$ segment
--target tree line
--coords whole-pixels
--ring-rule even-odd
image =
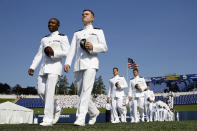
[[[76,95],[77,93],[77,88],[74,84],[73,81],[69,87],[69,85],[68,81],[66,77],[67,76],[61,76],[58,83],[57,84],[56,90],[56,94],[71,95]],[[95,80],[92,93],[94,95],[101,94],[105,94],[106,90],[105,86],[103,82],[102,76],[100,76],[97,78],[96,76]]]
[[[37,90],[38,89],[33,86],[28,86],[25,88],[22,87],[18,84],[17,84],[13,87],[12,87],[6,83],[0,83],[0,94],[6,94],[27,95],[36,95],[38,94]],[[56,86],[56,91],[54,92],[58,95],[76,95],[77,93],[77,89],[73,82],[70,85],[66,77],[66,75],[62,76],[61,76]],[[106,90],[105,86],[103,82],[103,80],[101,76],[100,76],[97,78],[96,76],[93,89],[92,94],[94,95],[101,94],[105,94]]]
[[[27,88],[23,88],[18,84],[17,84],[13,87],[12,87],[6,83],[2,84],[4,83],[0,83],[0,94],[14,94],[19,95],[24,94],[31,95],[29,94],[36,95],[37,93],[37,89],[34,87],[28,86]]]

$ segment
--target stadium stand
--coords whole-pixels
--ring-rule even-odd
[[[21,106],[23,106],[27,108],[43,108],[44,106],[44,102],[39,98],[21,98],[15,103]]]
[[[166,88],[168,91],[169,87],[168,88],[166,83],[160,83],[162,84],[156,83],[155,84],[151,82],[152,83],[149,83],[150,88],[151,86],[150,90],[152,90],[154,92],[159,93],[163,93]]]
[[[193,88],[197,88],[197,74],[188,74],[186,75],[174,75],[168,76],[154,77],[146,78],[147,83],[148,83],[151,88],[150,89],[156,93],[162,93],[171,91],[176,92],[185,92],[195,90],[197,90]]]
[[[180,95],[179,97],[175,97],[174,100],[174,105],[188,105],[197,104],[197,94],[193,94],[191,95]]]

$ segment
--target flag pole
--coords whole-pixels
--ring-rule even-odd
[[[128,84],[129,84],[128,75],[128,58],[127,56],[126,65],[126,74],[127,78],[126,79]],[[127,91],[127,97],[129,95]],[[129,86],[128,87],[129,89]]]
[[[129,82],[128,71],[128,58],[127,56],[127,60],[126,64],[127,62],[126,66],[127,78],[127,84]]]

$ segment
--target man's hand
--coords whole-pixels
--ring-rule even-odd
[[[88,50],[93,50],[93,46],[92,43],[88,42],[85,43],[85,48]]]
[[[149,98],[147,100],[150,102],[155,102]]]
[[[110,103],[110,98],[108,96],[107,101],[107,103]]]
[[[150,98],[147,98],[147,101],[151,102]]]
[[[116,83],[116,87],[117,89],[121,89],[120,85],[118,84],[120,83]]]
[[[130,102],[132,99],[132,97],[128,97],[129,99]]]
[[[64,66],[64,70],[65,72],[69,72],[70,66],[68,64]]]
[[[49,46],[47,46],[44,50],[45,54],[49,57],[54,56],[54,53],[53,49]]]
[[[142,92],[142,90],[139,86],[138,89],[138,91]]]
[[[135,87],[138,91],[142,92],[142,90],[138,84],[136,84]]]
[[[34,71],[33,69],[29,69],[28,72],[28,73],[31,77],[32,75],[33,77]]]

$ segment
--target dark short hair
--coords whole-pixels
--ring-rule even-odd
[[[84,9],[83,12],[88,11],[94,16],[94,12],[92,10],[88,9]]]
[[[160,96],[159,95],[158,100],[161,100]]]
[[[60,25],[60,21],[56,18],[50,18],[50,21],[52,19],[56,20],[58,25]]]
[[[134,70],[133,68],[133,73],[135,71],[139,72],[139,71],[136,67]]]
[[[118,68],[116,67],[114,67],[113,70],[116,69],[118,72]]]

